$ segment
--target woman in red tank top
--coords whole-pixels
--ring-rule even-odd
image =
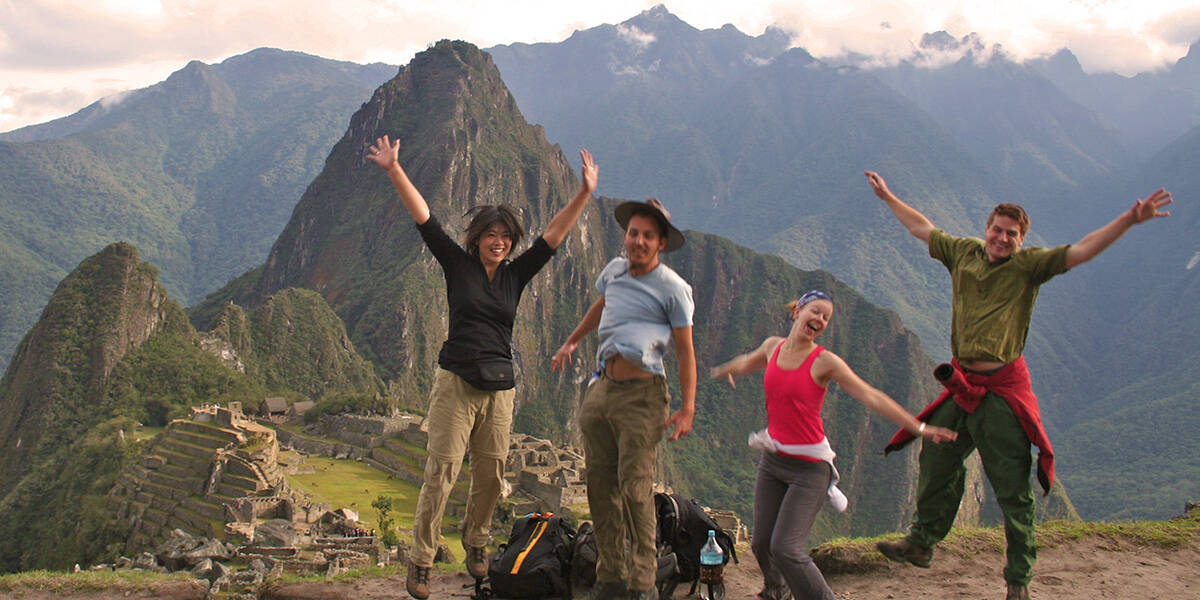
[[[808,554],[808,539],[814,519],[827,497],[844,511],[845,499],[836,487],[837,475],[832,463],[834,454],[825,435],[820,414],[828,382],[833,381],[868,408],[918,436],[938,442],[956,439],[954,431],[922,424],[887,395],[860,379],[840,357],[816,344],[815,340],[828,326],[835,307],[827,294],[813,290],[786,305],[793,322],[787,337],[769,337],[757,348],[710,370],[713,378],[726,378],[734,386],[733,376],[766,369],[763,378],[768,421],[766,431],[751,436],[753,446],[764,448],[756,483],[752,547],[764,576],[764,587],[759,597],[764,600],[786,599],[788,591],[797,598],[834,599],[834,595]]]

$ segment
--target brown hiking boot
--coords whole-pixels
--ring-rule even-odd
[[[628,595],[628,591],[624,583],[616,582],[597,581],[592,587],[589,595],[587,596],[588,600],[620,600],[624,598]]]
[[[1022,585],[1008,584],[1007,589],[1006,600],[1030,600],[1030,595],[1027,586]]]
[[[431,567],[423,567],[410,563],[408,567],[406,582],[406,589],[409,595],[418,600],[424,600],[428,598],[430,594],[430,588],[429,584]]]
[[[895,541],[881,541],[876,544],[877,550],[890,560],[901,562],[907,562],[922,568],[930,568],[933,551],[913,544],[905,538]]]
[[[468,573],[473,577],[477,579],[482,579],[487,575],[488,567],[485,547],[476,547],[468,546],[464,540],[463,546],[466,553],[465,563]]]

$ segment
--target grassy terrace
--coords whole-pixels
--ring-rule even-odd
[[[309,494],[317,501],[330,503],[332,509],[349,508],[359,513],[361,527],[367,529],[378,529],[378,512],[370,505],[380,496],[390,496],[393,501],[393,514],[400,539],[409,540],[419,489],[363,462],[311,456],[301,458],[296,452],[280,452],[280,461],[289,464],[301,464],[312,468],[314,472],[286,476],[292,488]],[[444,542],[457,558],[462,559],[461,536],[456,532],[444,534]],[[457,529],[458,519],[448,516],[443,519],[443,530]]]

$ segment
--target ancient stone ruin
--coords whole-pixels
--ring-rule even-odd
[[[153,440],[139,462],[121,475],[110,493],[117,518],[127,520],[132,528],[124,550],[133,556],[149,548],[157,548],[152,562],[172,570],[201,568],[205,559],[214,581],[230,574],[212,566],[211,561],[237,557],[269,570],[335,572],[367,566],[380,558],[376,535],[357,528],[357,515],[350,511],[331,511],[327,503],[313,503],[289,487],[278,463],[279,446],[275,431],[244,416],[237,402],[227,408],[209,405],[193,409],[192,418],[174,420]]]
[[[505,478],[513,485],[514,493],[526,495],[537,503],[528,510],[518,509],[518,512],[549,512],[562,513],[569,512],[571,506],[587,505],[586,484],[584,480],[585,462],[582,452],[567,445],[556,446],[550,441],[523,434],[512,434],[508,457],[505,468]]]
[[[417,415],[400,414],[391,416],[327,415],[302,431],[278,426],[285,407],[277,406],[255,420],[243,414],[237,402],[227,407],[208,405],[192,409],[192,418],[174,420],[149,445],[139,462],[121,475],[110,493],[116,517],[127,521],[132,529],[124,550],[145,568],[188,569],[217,586],[254,585],[268,575],[285,571],[336,573],[386,560],[374,531],[361,530],[355,512],[315,502],[289,487],[278,459],[281,445],[303,454],[363,461],[415,486],[421,486],[427,436]],[[512,434],[505,469],[504,499],[498,507],[493,534],[506,535],[513,517],[531,512],[586,513],[585,459],[579,449],[523,434]],[[469,477],[465,468],[447,506],[447,514],[461,517],[467,500]],[[706,510],[739,541],[745,536],[745,528],[733,512]],[[232,572],[220,562],[236,558],[251,565],[253,573]]]

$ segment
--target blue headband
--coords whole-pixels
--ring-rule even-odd
[[[824,300],[832,302],[830,296],[818,290],[813,290],[804,294],[797,300],[796,307],[798,308],[802,307],[811,302],[817,300]]]

